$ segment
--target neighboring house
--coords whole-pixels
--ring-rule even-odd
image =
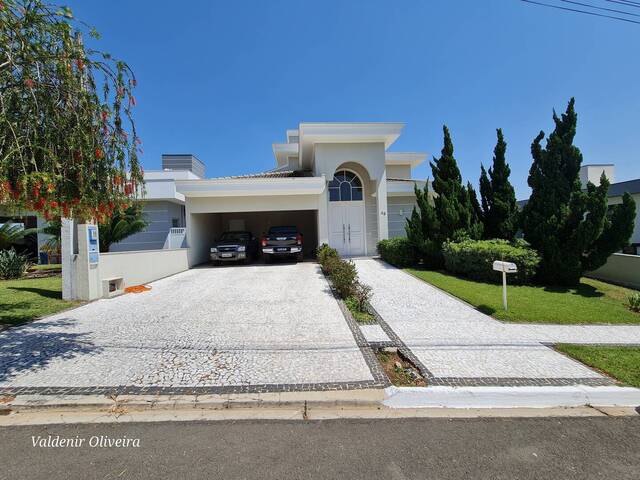
[[[610,183],[608,194],[608,204],[613,205],[621,203],[623,194],[627,192],[631,194],[636,204],[636,215],[634,231],[629,241],[630,246],[624,250],[624,253],[634,255],[640,255],[640,178],[621,182],[615,182],[615,168],[614,164],[591,164],[580,167],[579,177],[583,187],[589,181],[599,186],[601,175],[604,173]],[[526,204],[528,200],[520,200],[517,205],[521,208]]]
[[[422,188],[425,182],[411,179],[411,170],[426,159],[426,153],[400,153],[386,151],[400,136],[404,123],[301,123],[296,130],[287,130],[287,143],[275,143],[272,147],[277,167],[270,171],[248,175],[208,179],[176,179],[176,191],[185,196],[186,238],[189,249],[189,265],[208,261],[210,244],[225,230],[248,230],[258,237],[274,225],[296,225],[304,235],[305,253],[311,254],[319,244],[327,243],[346,256],[374,255],[378,240],[404,235],[404,225],[415,204],[414,184]]]
[[[149,225],[145,231],[133,235],[120,242],[111,245],[110,251],[114,252],[176,248],[183,246],[180,238],[184,239],[184,229],[186,225],[185,212],[185,196],[176,191],[176,181],[199,179],[204,177],[205,167],[203,163],[194,156],[189,154],[174,155],[162,155],[162,171],[145,171],[144,175],[145,185],[145,194],[142,201],[144,206],[144,216]]]

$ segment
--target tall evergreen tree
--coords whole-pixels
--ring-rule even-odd
[[[445,124],[443,128],[444,138],[444,145],[439,158],[430,163],[433,175],[433,189],[436,195],[434,202],[437,217],[440,223],[440,231],[442,240],[451,240],[472,234],[470,230],[473,224],[473,210],[467,189],[462,185],[462,178],[453,153],[454,149],[449,130]]]
[[[601,266],[611,254],[626,245],[632,230],[635,213],[635,203],[629,195],[625,196],[622,204],[607,208],[607,195],[609,182],[603,174],[600,185],[596,186],[589,182],[583,191],[579,178],[579,171],[582,161],[582,153],[573,143],[576,131],[577,117],[574,106],[575,102],[572,97],[565,113],[558,117],[554,111],[553,118],[556,127],[547,140],[545,148],[540,145],[545,135],[542,131],[535,139],[531,148],[533,163],[530,169],[528,183],[532,190],[531,196],[523,211],[523,229],[525,238],[542,256],[538,274],[539,280],[548,284],[573,285],[577,284],[583,272]]]
[[[506,161],[505,155],[507,146],[501,129],[497,129],[497,141],[494,151],[493,163],[489,170],[488,175],[482,164],[481,166],[480,189],[483,212],[484,228],[484,238],[499,238],[510,240],[514,238],[518,228],[518,211],[514,189],[509,180],[510,168]]]
[[[441,240],[440,227],[429,191],[429,180],[422,191],[415,185],[416,205],[412,212],[411,218],[407,219],[407,223],[405,227],[407,238],[413,246],[418,256],[426,266],[436,268],[441,265],[440,252]]]
[[[469,225],[467,232],[469,237],[473,239],[481,239],[483,236],[484,227],[483,220],[484,215],[477,197],[476,191],[475,190],[469,181],[466,188],[468,199],[468,208],[471,213]]]
[[[425,185],[424,190],[415,189],[417,207],[413,210],[411,218],[407,220],[406,231],[407,237],[427,266],[434,268],[441,267],[443,262],[441,250],[444,241],[468,237],[473,238],[481,238],[482,234],[481,210],[475,191],[471,185],[463,186],[460,172],[453,154],[453,146],[448,128],[444,125],[444,145],[440,158],[434,160],[431,164],[434,180],[432,184],[434,195],[430,195],[429,184]]]

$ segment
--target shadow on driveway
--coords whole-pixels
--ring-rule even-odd
[[[101,347],[95,346],[88,338],[88,334],[59,331],[60,327],[68,327],[74,324],[77,320],[69,319],[61,319],[56,321],[36,322],[24,327],[8,329],[0,334],[0,382],[8,381],[13,377],[27,370],[36,370],[44,368],[52,361],[56,359],[67,359],[84,354],[95,354],[101,352]]]

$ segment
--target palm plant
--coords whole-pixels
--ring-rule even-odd
[[[45,226],[40,228],[38,231],[40,233],[46,234],[48,237],[42,249],[42,250],[47,252],[50,257],[50,261],[52,255],[59,255],[61,250],[61,220],[53,220],[48,222]]]
[[[142,208],[139,204],[135,204],[128,207],[122,212],[116,211],[107,223],[99,223],[99,237],[100,251],[104,253],[109,251],[111,245],[121,241],[134,234],[145,230],[149,224],[145,219]]]
[[[24,239],[26,236],[37,232],[37,229],[30,228],[26,229],[20,224],[16,224],[10,221],[0,225],[0,250],[8,250],[13,245]]]

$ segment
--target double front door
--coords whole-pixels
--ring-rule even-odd
[[[343,256],[357,256],[365,254],[365,234],[364,211],[364,202],[358,201],[338,202],[334,201],[329,203],[329,240],[330,246],[336,249]]]

